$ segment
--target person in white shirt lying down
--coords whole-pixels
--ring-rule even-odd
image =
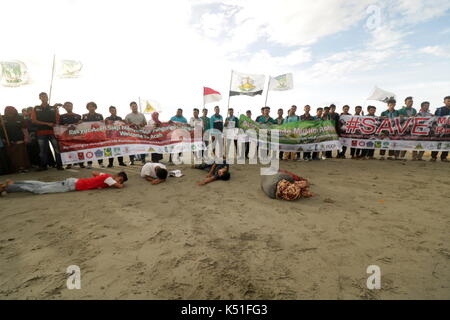
[[[155,185],[161,183],[165,181],[168,175],[168,172],[166,166],[162,164],[149,162],[144,165],[141,170],[141,177],[144,178],[152,184]]]

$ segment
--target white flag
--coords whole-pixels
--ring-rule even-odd
[[[159,112],[160,112],[160,105],[157,101],[150,99],[142,99],[141,97],[140,101],[143,111],[141,111],[145,114],[150,114],[156,111]]]
[[[269,90],[274,91],[284,91],[293,89],[293,75],[292,73],[288,73],[286,74],[280,75],[276,77],[270,77],[269,82]]]
[[[9,61],[0,61],[0,82],[2,86],[9,87],[18,87],[25,84],[29,83],[29,79],[27,66],[22,62],[18,60],[13,60]]]
[[[80,61],[72,60],[59,60],[57,64],[57,73],[60,78],[76,78],[80,76],[81,71],[83,67],[83,65]]]
[[[395,99],[395,94],[384,90],[377,87],[376,86],[372,94],[367,100],[372,100],[379,101],[387,103],[390,99]]]
[[[233,71],[232,74],[231,88],[230,92],[230,96],[243,95],[253,96],[257,95],[261,95],[263,91],[265,80],[265,75],[245,74]]]

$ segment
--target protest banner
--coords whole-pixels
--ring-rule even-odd
[[[341,115],[339,122],[339,133],[341,142],[343,146],[365,149],[401,150],[422,151],[450,151],[450,116],[439,117],[435,116],[429,116],[423,117],[419,116],[406,118],[402,117],[391,118],[383,117]]]
[[[295,122],[279,125],[268,125],[260,124],[241,114],[239,121],[239,127],[246,132],[252,129],[256,131],[258,142],[270,143],[273,144],[277,142],[271,142],[269,137],[272,130],[279,130],[279,150],[287,152],[296,152],[300,151],[311,152],[316,152],[337,150],[341,149],[340,141],[335,129],[335,125],[333,121],[326,120],[314,121],[303,121]],[[267,136],[259,133],[261,129],[267,129]],[[250,140],[255,140],[251,135],[249,135]]]
[[[100,121],[98,122],[87,122],[74,125],[58,126],[55,127],[55,134],[59,142],[62,160],[63,164],[71,164],[86,161],[129,155],[152,153],[172,153],[196,151],[205,149],[201,131],[186,124],[181,124],[163,123],[158,127],[154,128],[147,126],[143,128],[139,128],[128,125],[121,121],[116,121],[109,124]]]

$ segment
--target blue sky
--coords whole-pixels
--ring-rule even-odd
[[[176,1],[91,1],[73,0],[51,1],[8,0],[1,4],[5,10],[22,12],[19,24],[14,15],[5,15],[0,22],[3,37],[0,60],[19,59],[27,64],[32,80],[30,85],[19,88],[0,88],[0,110],[7,105],[15,105],[19,108],[37,103],[37,93],[48,90],[52,57],[81,60],[84,66],[83,73],[79,79],[54,81],[53,102],[73,101],[76,112],[83,113],[87,101],[96,101],[105,115],[108,105],[117,105],[121,114],[128,113],[128,103],[141,97],[155,100],[159,103],[163,119],[171,116],[177,107],[184,107],[186,116],[190,116],[193,107],[202,107],[202,86],[208,86],[221,92],[224,98],[219,104],[224,109],[227,105],[230,70],[276,76],[282,73],[293,72],[295,89],[287,92],[270,92],[268,103],[274,109],[295,104],[301,109],[307,103],[314,108],[332,103],[349,106],[375,104],[381,112],[383,104],[366,100],[375,85],[397,94],[400,108],[405,97],[410,95],[415,98],[415,107],[423,100],[431,101],[432,109],[442,105],[443,96],[450,95],[450,0],[392,0],[384,1],[362,0],[319,0],[239,1],[235,0],[215,1],[206,0]],[[264,96],[254,97],[231,97],[230,105],[240,113],[251,108],[256,114],[264,102]],[[41,15],[56,18],[42,20]]]

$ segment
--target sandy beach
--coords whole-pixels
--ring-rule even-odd
[[[139,177],[140,166],[125,168],[130,177],[124,190],[99,190],[46,195],[8,194],[0,198],[0,298],[5,299],[450,299],[450,205],[449,188],[450,164],[444,163],[330,159],[316,162],[281,162],[280,167],[294,172],[310,180],[315,197],[292,202],[269,199],[260,189],[259,165],[235,165],[231,167],[232,179],[227,182],[219,181],[202,187],[195,185],[205,174],[186,165],[173,166],[169,169],[181,169],[185,176],[154,186]],[[53,181],[71,177],[88,177],[92,172],[84,168],[61,172],[53,170],[0,177],[0,179]],[[67,290],[66,267],[77,264],[81,270],[81,290]],[[381,269],[381,290],[369,290],[366,286],[368,265],[378,265]],[[106,173],[119,172],[117,168],[100,170]]]

